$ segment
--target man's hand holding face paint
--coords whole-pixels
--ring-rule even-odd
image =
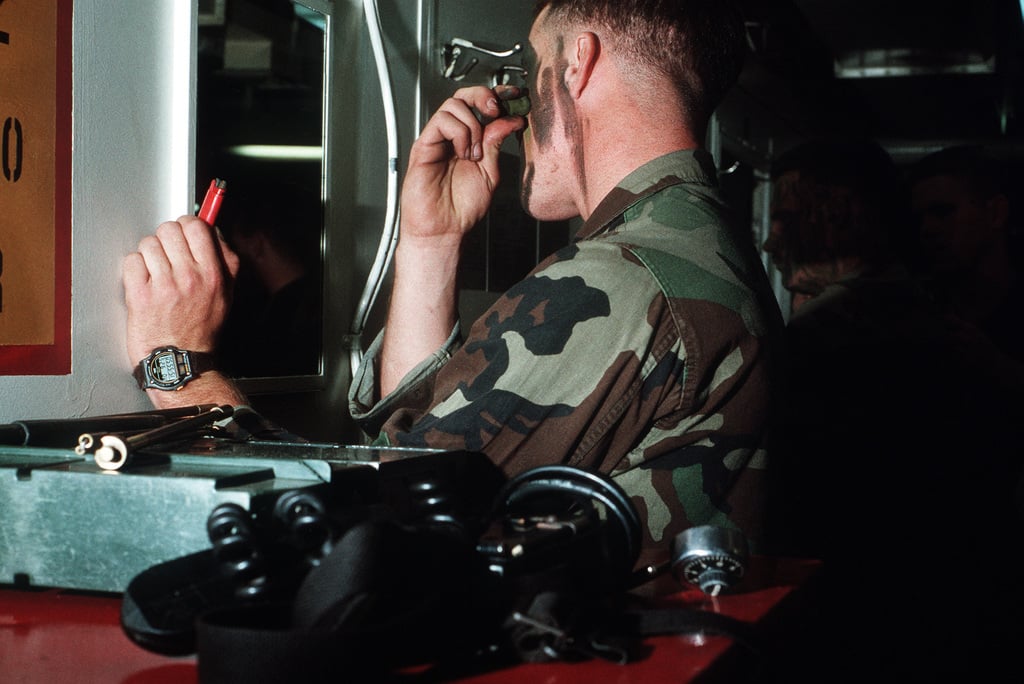
[[[526,127],[524,115],[507,114],[511,111],[523,111],[522,92],[515,86],[499,86],[494,89],[478,86],[460,89],[440,107],[424,128],[411,150],[408,168],[403,185],[401,208],[401,239],[451,242],[455,248],[467,232],[483,218],[499,181],[499,152],[504,138]],[[519,100],[510,107],[505,103]]]

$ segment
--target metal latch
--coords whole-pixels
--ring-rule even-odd
[[[462,81],[474,67],[479,63],[479,59],[474,56],[466,62],[459,68],[459,59],[465,51],[475,51],[487,56],[498,58],[507,58],[523,51],[522,44],[518,43],[507,49],[494,49],[486,48],[464,39],[455,37],[444,48],[444,77],[454,81]],[[519,67],[502,66],[491,79],[501,82],[505,78],[504,73],[509,70],[523,70]]]

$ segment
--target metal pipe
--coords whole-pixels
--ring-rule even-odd
[[[398,142],[395,106],[383,42],[379,11],[376,0],[364,0],[363,5],[381,91],[387,135],[388,155],[387,200],[385,221],[376,256],[357,308],[350,335],[350,357],[351,371],[354,376],[362,359],[361,336],[371,309],[378,294],[397,243],[398,207]]]

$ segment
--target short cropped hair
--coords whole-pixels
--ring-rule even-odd
[[[1006,165],[983,147],[978,145],[965,144],[947,147],[923,157],[910,166],[907,173],[907,183],[911,186],[923,180],[941,175],[961,179],[977,199],[986,200],[998,194],[1010,194],[1007,186],[1008,176]]]
[[[747,42],[743,16],[736,4],[730,0],[538,0],[535,13],[548,9],[548,20],[559,26],[578,24],[596,24],[612,33],[623,55],[642,68],[649,68],[668,77],[675,84],[693,124],[704,125],[738,79],[747,54]]]

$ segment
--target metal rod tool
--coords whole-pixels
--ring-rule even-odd
[[[215,404],[202,405],[140,412],[71,418],[38,419],[22,420],[0,426],[0,445],[64,448],[84,432],[118,432],[141,431],[155,428],[181,417],[193,416],[211,409]]]
[[[94,454],[95,461],[100,468],[107,470],[118,470],[128,462],[135,451],[164,442],[169,438],[180,437],[232,415],[234,408],[229,405],[216,406],[201,414],[188,418],[181,419],[169,424],[150,430],[127,435],[107,434],[100,437],[98,441],[99,445]],[[83,453],[96,445],[97,441],[93,435],[87,433],[80,436],[76,452]]]

